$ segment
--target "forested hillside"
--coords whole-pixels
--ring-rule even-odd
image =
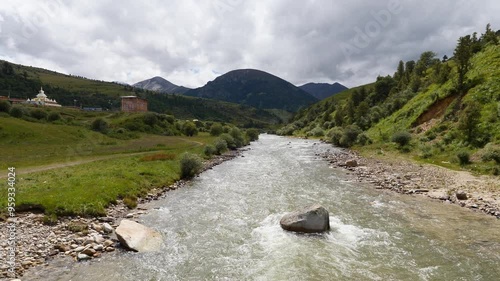
[[[417,61],[400,62],[394,75],[377,78],[375,83],[348,90],[298,112],[290,123],[279,131],[279,134],[321,137],[341,147],[366,146],[380,150],[396,150],[430,162],[452,166],[460,164],[482,172],[499,173],[500,151],[500,53],[499,36],[488,26],[482,35],[475,34],[460,37],[452,58],[445,56],[440,60],[433,51],[424,52]]]
[[[49,98],[54,99],[60,104],[64,106],[89,107],[99,107],[105,110],[115,111],[120,109],[120,96],[135,95],[148,99],[148,109],[155,112],[173,114],[180,119],[196,119],[223,122],[227,122],[246,127],[267,127],[287,121],[291,114],[284,111],[258,109],[248,106],[213,100],[175,95],[170,95],[142,89],[116,83],[89,79],[82,77],[64,74],[40,68],[15,64],[5,61],[0,61],[0,96],[8,96],[23,99],[34,98],[42,86]]]

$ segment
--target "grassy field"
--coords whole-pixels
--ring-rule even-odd
[[[181,136],[166,136],[143,133],[139,133],[137,138],[126,140],[118,139],[90,130],[87,124],[96,117],[106,117],[112,122],[122,122],[128,118],[138,117],[134,114],[125,116],[121,113],[92,113],[76,112],[74,116],[74,125],[56,124],[48,122],[33,122],[5,116],[0,117],[0,176],[6,175],[8,167],[16,167],[16,211],[39,210],[50,216],[71,215],[104,215],[105,207],[119,199],[128,198],[132,200],[145,194],[152,188],[171,184],[180,178],[180,155],[185,152],[202,155],[205,144],[212,144],[215,138],[206,132],[193,137]],[[0,189],[0,206],[4,212],[7,204],[7,184]],[[33,172],[42,167],[43,171]]]

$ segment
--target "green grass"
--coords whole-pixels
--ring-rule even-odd
[[[179,179],[180,171],[179,157],[173,157],[159,161],[144,161],[144,154],[139,155],[127,156],[72,166],[25,174],[21,173],[17,175],[16,194],[16,205],[18,211],[39,209],[47,214],[66,215],[104,215],[105,208],[120,198],[143,196],[152,188],[171,184]],[[130,152],[138,149],[138,144],[142,145],[142,149],[150,147],[156,150],[152,155],[161,153],[178,155],[187,151],[201,155],[204,144],[213,142],[214,138],[205,133],[199,136],[190,138],[184,137],[149,136],[138,140],[134,140],[125,146],[120,146],[119,149]],[[7,203],[6,196],[6,190],[2,190],[0,205],[3,209]]]
[[[136,118],[138,114],[69,112],[62,110],[66,114],[72,114],[74,119],[73,125],[57,124],[46,122],[31,122],[2,115],[0,119],[0,170],[0,176],[6,175],[8,167],[16,167],[16,211],[41,210],[50,216],[57,215],[103,215],[106,207],[120,199],[141,197],[152,188],[171,184],[180,178],[179,155],[187,151],[202,156],[204,145],[213,143],[216,138],[206,133],[201,133],[196,137],[177,136],[166,136],[140,133],[136,139],[120,140],[90,130],[87,124],[96,117],[105,117],[112,122],[121,122],[130,118]],[[0,206],[4,212],[7,202],[7,189],[3,187],[0,191]]]

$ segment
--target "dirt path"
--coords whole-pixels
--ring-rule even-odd
[[[88,163],[97,161],[113,159],[148,154],[161,152],[161,150],[156,150],[158,151],[153,151],[139,152],[120,154],[116,154],[101,156],[96,156],[89,158],[71,161],[62,162],[39,166],[24,168],[16,168],[16,176],[37,172],[44,171],[61,168],[74,166]],[[7,173],[0,174],[0,179],[3,179],[7,177]]]
[[[100,156],[88,157],[83,159],[70,161],[60,162],[46,165],[30,167],[26,168],[16,168],[16,176],[37,172],[44,171],[61,168],[74,166],[88,163],[98,161],[105,160],[114,159],[132,156],[142,155],[146,154],[162,152],[162,150],[153,150],[155,151],[150,151],[127,153],[123,153],[115,154]],[[180,139],[184,141],[195,144],[196,146],[200,146],[204,145],[204,143],[197,141],[181,138]],[[7,172],[2,172],[0,175],[0,179],[7,178]]]

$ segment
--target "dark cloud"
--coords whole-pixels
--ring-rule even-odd
[[[270,72],[296,84],[311,82],[339,82],[352,86],[373,81],[377,75],[386,75],[393,72],[399,60],[417,59],[420,53],[427,50],[435,51],[440,56],[451,56],[457,37],[477,31],[482,32],[487,22],[500,29],[500,3],[496,0],[474,1],[414,1],[392,0],[377,1],[359,0],[355,1],[285,0],[263,1],[227,0],[117,1],[86,1],[68,2],[60,0],[32,1],[13,4],[4,3],[0,8],[0,58],[23,64],[38,66],[97,79],[122,81],[132,83],[157,75],[165,77],[175,83],[192,87],[201,86],[218,75],[237,68],[255,68]]]

